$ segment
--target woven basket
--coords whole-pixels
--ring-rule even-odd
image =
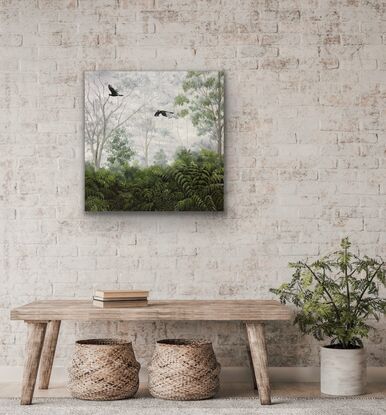
[[[93,339],[89,340],[82,340],[76,342],[72,361],[69,370],[69,388],[71,395],[75,398],[87,400],[112,400],[129,398],[135,395],[138,389],[139,383],[138,375],[140,364],[136,361],[131,342],[122,340],[106,339]]]
[[[159,398],[173,400],[198,400],[211,398],[215,395],[219,388],[219,381],[220,365],[216,359],[211,342],[203,341],[195,341],[182,339],[158,340],[149,369],[149,390],[152,396]]]

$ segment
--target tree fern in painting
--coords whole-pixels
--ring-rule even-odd
[[[171,192],[170,183],[164,180],[165,167],[159,166],[153,166],[146,169],[143,169],[137,177],[132,187],[132,191],[136,201],[133,211],[134,210],[153,211],[157,210],[170,211],[174,210],[176,195]]]
[[[199,165],[193,162],[188,165],[184,165],[170,170],[169,174],[178,185],[183,197],[176,204],[176,210],[187,211],[195,210],[214,211],[223,210],[223,171],[211,171],[205,167]]]
[[[188,211],[218,211],[223,210],[224,167],[222,158],[210,150],[202,150],[198,153],[182,150],[176,154],[174,163],[169,166],[162,166],[156,165],[146,168],[141,168],[125,165],[121,170],[113,171],[103,168],[96,170],[89,164],[86,168],[86,210],[91,211]]]

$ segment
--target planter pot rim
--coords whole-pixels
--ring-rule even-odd
[[[362,347],[352,348],[335,348],[330,346],[332,345],[322,345],[321,344],[320,349],[342,352],[350,352],[361,351],[365,349],[362,345]]]

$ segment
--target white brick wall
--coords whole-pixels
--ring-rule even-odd
[[[365,254],[386,256],[386,6],[383,1],[343,0],[187,0],[1,0],[0,5],[0,267],[1,288],[0,309],[0,365],[22,364],[25,330],[23,323],[9,321],[9,308],[38,298],[89,297],[94,287],[142,287],[151,289],[153,298],[269,298],[268,289],[289,277],[288,261],[329,251],[345,235],[349,235]],[[227,208],[225,214],[84,214],[83,209],[83,71],[98,69],[226,69],[227,136],[226,141]],[[159,337],[189,336],[210,337],[223,365],[247,365],[243,326],[235,324],[132,324],[120,322],[108,324],[64,324],[58,353],[59,364],[67,362],[75,338],[99,335],[127,335],[135,341],[136,352],[141,359],[149,358],[154,341]],[[319,356],[316,342],[300,336],[297,330],[284,324],[268,324],[270,365],[317,365]],[[386,331],[384,323],[368,344],[371,365],[386,365]]]

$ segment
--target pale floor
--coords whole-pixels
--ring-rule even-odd
[[[319,387],[319,383],[277,383],[272,385],[272,396],[300,398],[316,398],[321,397]],[[252,385],[248,383],[224,383],[221,387],[219,397],[248,397],[258,393],[252,389]],[[65,384],[61,383],[53,383],[48,390],[40,390],[36,388],[34,397],[57,398],[65,398],[70,396]],[[20,395],[20,384],[15,382],[0,383],[0,398],[18,398]],[[368,384],[366,395],[361,396],[366,398],[379,397],[386,397],[386,385],[382,383]],[[140,387],[140,392],[141,396],[148,396],[146,385],[142,384]]]

